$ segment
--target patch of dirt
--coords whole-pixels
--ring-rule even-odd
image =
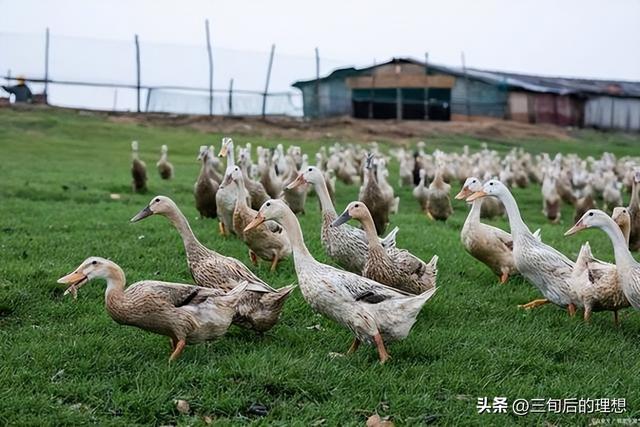
[[[158,113],[144,113],[106,112],[83,110],[75,110],[79,114],[89,116],[102,116],[115,123],[183,127],[189,127],[202,132],[221,133],[236,135],[254,135],[259,134],[267,138],[279,138],[297,140],[329,138],[344,141],[367,142],[377,139],[400,143],[404,143],[422,138],[445,136],[469,136],[481,139],[499,140],[546,139],[571,140],[571,129],[550,125],[534,125],[504,120],[484,119],[480,120],[443,122],[427,121],[369,120],[351,118],[346,116],[314,120],[279,116],[270,116],[265,119],[259,117],[235,116],[230,117],[220,116],[182,115]],[[47,106],[32,106],[33,109],[60,108]]]

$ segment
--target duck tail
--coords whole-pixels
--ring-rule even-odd
[[[276,292],[268,293],[264,294],[260,300],[265,306],[269,306],[273,309],[278,306],[282,306],[286,300],[297,286],[298,285],[290,285],[276,290]]]
[[[396,225],[387,235],[387,236],[382,239],[381,240],[382,245],[386,248],[390,248],[395,247],[396,243],[396,239],[399,229]]]
[[[235,308],[238,304],[243,296],[244,296],[248,286],[248,282],[243,281],[232,289],[232,290],[228,292],[223,296],[219,298],[221,302],[231,307]]]

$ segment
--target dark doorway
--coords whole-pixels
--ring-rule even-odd
[[[419,89],[402,89],[402,118],[412,120],[424,120],[426,115],[425,100],[425,89]]]
[[[428,91],[428,116],[429,120],[444,121],[450,121],[451,89],[434,88],[430,88]]]

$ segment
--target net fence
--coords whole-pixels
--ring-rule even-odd
[[[130,41],[72,37],[59,35],[52,31],[49,40],[48,76],[45,72],[45,34],[24,34],[0,32],[0,72],[7,84],[14,84],[17,77],[25,77],[33,93],[43,93],[44,79],[48,77],[47,101],[53,105],[115,111],[136,111],[138,106],[136,49],[133,36]],[[254,115],[261,114],[264,102],[266,114],[302,116],[302,94],[290,85],[297,80],[313,79],[316,75],[316,61],[311,48],[309,56],[282,54],[276,48],[267,94],[265,88],[271,46],[263,46],[264,50],[246,51],[223,48],[214,45],[212,49],[213,63],[213,114]],[[204,38],[202,45],[186,45],[146,42],[140,37],[140,111],[198,114],[209,114],[209,68],[208,55]],[[344,62],[320,57],[320,74],[324,75],[336,68],[345,66]]]

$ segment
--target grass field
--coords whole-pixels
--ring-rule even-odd
[[[539,296],[534,287],[517,277],[502,287],[490,271],[464,252],[458,236],[468,209],[463,202],[454,202],[455,215],[445,223],[431,223],[420,212],[407,187],[396,191],[401,197],[400,212],[391,219],[400,229],[398,244],[424,259],[439,254],[438,294],[425,306],[408,340],[390,345],[391,363],[380,366],[374,348],[364,346],[353,357],[332,359],[327,353],[346,351],[351,340],[348,331],[313,313],[297,290],[287,303],[280,324],[261,338],[234,326],[221,341],[187,348],[178,363],[168,364],[169,347],[167,338],[115,324],[104,310],[104,282],[95,281],[81,288],[77,301],[62,296],[64,287],[55,282],[91,254],[111,258],[125,270],[129,282],[151,278],[190,283],[180,237],[164,218],[156,217],[131,225],[128,220],[156,194],[171,196],[184,211],[201,241],[210,248],[249,263],[245,245],[237,239],[219,237],[215,220],[198,221],[191,190],[200,166],[195,159],[200,144],[219,143],[221,136],[175,127],[113,123],[103,117],[67,111],[16,111],[0,110],[0,425],[127,425],[146,424],[203,425],[205,416],[222,425],[254,423],[264,425],[361,425],[372,412],[391,417],[398,426],[434,422],[439,425],[585,424],[603,415],[532,414],[521,418],[511,414],[476,414],[477,397],[540,398],[627,398],[627,413],[609,418],[640,418],[640,316],[631,310],[623,311],[621,328],[614,328],[611,313],[596,313],[590,326],[550,305],[527,313],[515,307]],[[525,220],[533,230],[541,226],[543,239],[574,259],[583,241],[590,239],[595,256],[612,259],[611,246],[603,234],[592,230],[567,239],[562,233],[571,226],[572,211],[564,209],[561,225],[547,224],[541,213],[540,187],[515,191]],[[584,132],[573,141],[490,141],[489,146],[504,151],[518,144],[531,151],[568,152],[597,155],[606,150],[621,154],[636,154],[640,137]],[[136,195],[130,193],[130,140],[137,139],[150,172],[150,194]],[[309,249],[321,262],[328,262],[320,245],[318,204],[311,198],[306,215],[300,218]],[[254,271],[276,288],[296,282],[292,261],[287,259],[273,275],[265,262]],[[172,182],[160,181],[154,168],[161,144],[168,144],[177,175]],[[428,149],[456,150],[467,144],[477,149],[482,141],[464,137],[428,139]],[[327,141],[265,140],[258,136],[235,140],[268,146],[297,143],[310,154]],[[336,193],[338,211],[357,196],[358,188],[341,186]],[[178,414],[173,400],[184,399],[191,404],[191,415]],[[265,418],[252,415],[247,409],[258,402],[270,410]],[[397,164],[391,163],[391,175],[397,183]],[[109,193],[122,193],[121,200],[110,200]]]

